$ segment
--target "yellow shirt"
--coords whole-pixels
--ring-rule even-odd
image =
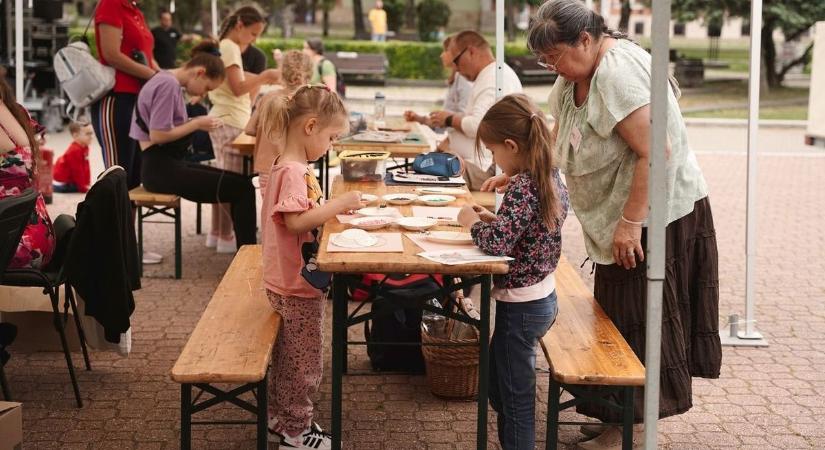
[[[371,29],[373,34],[386,34],[387,28],[387,15],[385,10],[381,9],[374,8],[369,11],[368,19],[371,25]]]
[[[208,94],[213,106],[210,112],[211,116],[220,118],[227,125],[237,128],[244,129],[251,116],[251,100],[248,93],[239,96],[235,96],[230,89],[227,78],[218,88]],[[228,68],[234,65],[241,69],[241,79],[244,79],[243,65],[240,47],[234,42],[229,39],[224,39],[220,41],[220,53],[225,67]]]

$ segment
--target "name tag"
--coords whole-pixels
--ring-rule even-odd
[[[574,151],[578,152],[581,142],[582,138],[582,134],[576,126],[573,126],[570,133],[569,142]]]

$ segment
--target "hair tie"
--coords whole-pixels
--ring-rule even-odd
[[[530,117],[531,120],[537,116],[537,114],[536,113],[532,113]]]
[[[218,48],[212,48],[206,52],[217,57],[221,57],[221,53]]]

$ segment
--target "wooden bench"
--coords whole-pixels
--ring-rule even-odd
[[[538,58],[534,56],[512,56],[506,58],[506,62],[514,71],[523,83],[543,83],[554,82],[558,78],[556,74],[543,67],[538,64]]]
[[[129,191],[129,198],[137,207],[138,229],[139,262],[140,274],[143,275],[143,223],[173,223],[175,228],[175,278],[180,280],[182,272],[181,227],[181,219],[180,196],[172,194],[163,194],[147,191],[142,185]],[[173,219],[173,222],[165,221],[150,221],[145,219],[157,215],[161,215]],[[143,208],[147,209],[144,214]]]
[[[580,425],[587,422],[559,422],[559,411],[587,402],[598,402],[622,411],[622,423],[616,425],[623,426],[623,450],[632,449],[633,419],[633,388],[645,386],[645,369],[633,351],[597,302],[574,268],[562,257],[555,272],[559,312],[555,323],[540,342],[550,367],[550,382],[548,398],[546,449],[556,449],[558,437],[558,425]],[[622,396],[623,407],[604,398],[617,392]],[[573,399],[560,404],[560,395],[563,389],[574,395]],[[606,388],[595,392],[580,388],[584,386],[601,386]]]
[[[238,251],[171,371],[171,379],[181,384],[181,449],[191,449],[191,424],[226,424],[257,423],[257,449],[267,449],[267,373],[273,348],[281,325],[281,317],[271,308],[262,284],[262,258],[260,245],[245,245]],[[225,402],[229,402],[256,415],[256,421],[242,422],[191,421],[193,414]],[[214,382],[241,385],[226,391],[212,385]],[[252,404],[239,397],[246,392],[253,392],[257,404]],[[197,402],[204,392],[211,394],[212,398]],[[192,393],[193,386],[201,390],[193,400]]]
[[[342,77],[346,82],[373,81],[385,82],[388,69],[388,60],[384,54],[374,54],[351,52],[339,52],[327,55],[324,56],[335,65],[337,74]]]

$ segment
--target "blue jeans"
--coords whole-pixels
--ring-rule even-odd
[[[500,444],[504,450],[533,450],[535,445],[536,359],[536,345],[554,322],[558,311],[557,298],[554,290],[547,298],[523,303],[496,302],[495,330],[490,346],[490,384],[489,397],[491,405],[498,414],[498,433]]]

